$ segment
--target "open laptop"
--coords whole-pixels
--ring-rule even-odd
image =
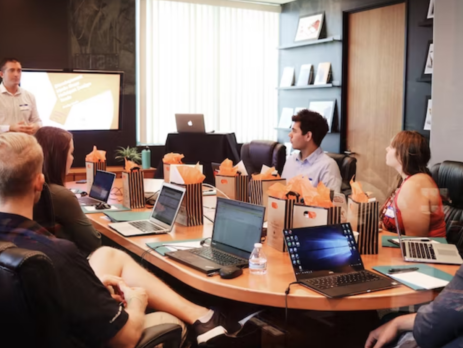
[[[107,203],[116,175],[112,173],[105,171],[97,170],[90,191],[89,196],[81,197],[78,198],[79,204],[85,206],[93,206],[98,204],[102,202]]]
[[[175,114],[176,124],[178,133],[205,133],[205,129],[204,114]]]
[[[423,241],[423,237],[403,237],[402,238],[397,216],[397,209],[395,200],[393,200],[392,205],[397,233],[402,254],[405,261],[410,262],[435,263],[452,264],[462,265],[463,261],[455,245],[451,244],[435,243],[431,241]]]
[[[109,224],[110,227],[122,235],[127,237],[152,234],[161,234],[171,232],[185,193],[185,188],[175,185],[164,183],[162,186],[157,199],[154,205],[150,219]]]
[[[247,267],[250,255],[254,247],[254,244],[260,242],[261,238],[265,207],[233,200],[218,197],[210,247],[206,246],[199,248],[175,251],[166,253],[166,255],[178,261],[204,273],[209,274],[217,272],[224,266],[228,266]]]
[[[290,229],[284,231],[285,242],[297,281],[307,287],[330,298],[341,297],[391,288],[399,284],[396,281],[365,269],[357,247],[350,223]]]

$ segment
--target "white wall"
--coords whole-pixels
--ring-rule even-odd
[[[432,154],[431,164],[448,160],[463,161],[463,0],[435,0],[434,35],[434,63],[432,93],[433,104],[431,137],[430,142]]]

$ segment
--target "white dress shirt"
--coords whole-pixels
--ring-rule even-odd
[[[38,112],[35,98],[33,94],[19,87],[17,92],[14,94],[8,92],[3,83],[0,86],[0,133],[8,132],[11,125],[14,125],[23,122],[27,124],[35,123],[41,125],[41,121]]]
[[[296,176],[301,174],[311,180],[314,187],[316,187],[320,181],[327,187],[336,192],[340,192],[342,181],[339,168],[335,160],[330,157],[323,152],[322,148],[319,148],[306,158],[302,160],[300,153],[293,154],[287,158],[283,171],[282,177],[288,180]]]

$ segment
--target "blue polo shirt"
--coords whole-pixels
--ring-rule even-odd
[[[282,177],[288,180],[298,175],[302,175],[310,179],[314,187],[316,187],[320,181],[327,187],[336,192],[340,192],[342,181],[339,168],[335,160],[330,157],[323,152],[322,148],[319,147],[310,155],[303,160],[300,153],[293,154],[287,158],[283,171]]]

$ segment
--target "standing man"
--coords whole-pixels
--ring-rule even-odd
[[[34,134],[41,127],[41,121],[38,114],[35,98],[33,94],[19,87],[22,69],[21,63],[16,58],[5,58],[0,61],[0,76],[3,80],[0,86],[0,133],[9,132],[21,132],[29,134]]]
[[[336,192],[340,192],[342,181],[339,168],[335,161],[332,158],[325,154],[320,146],[329,129],[326,119],[317,113],[304,109],[296,115],[292,117],[293,125],[292,129],[289,135],[292,147],[300,152],[289,157],[286,162],[283,170],[282,177],[288,180],[296,176],[301,174],[311,180],[314,187],[316,187],[320,181],[327,187]]]

